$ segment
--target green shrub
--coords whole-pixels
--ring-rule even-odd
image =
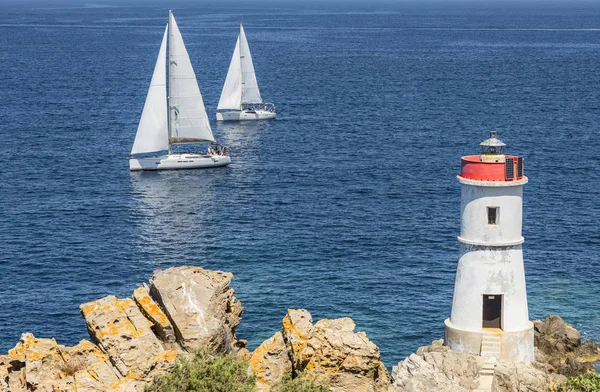
[[[156,377],[151,385],[145,388],[147,392],[256,392],[255,377],[248,374],[248,362],[235,359],[231,355],[219,357],[198,351],[191,360],[181,359],[169,373]]]
[[[600,392],[600,376],[594,372],[590,372],[583,375],[572,377],[568,379],[565,383],[559,386],[558,391],[561,392]]]
[[[329,392],[329,388],[323,383],[319,382],[313,377],[305,373],[299,373],[293,380],[290,374],[285,375],[281,383],[274,388],[273,388],[272,392]]]

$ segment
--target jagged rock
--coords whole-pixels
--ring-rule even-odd
[[[228,288],[232,278],[231,273],[209,271],[198,267],[179,267],[155,272],[151,280],[151,295],[162,307],[173,324],[178,341],[187,350],[208,349],[216,353],[229,353],[234,351],[233,345],[236,340],[235,329],[241,320],[242,306],[235,298],[233,289]]]
[[[118,299],[113,296],[108,296],[101,299],[81,305],[80,308],[87,325],[90,336],[109,357],[114,366],[123,377],[129,376],[135,379],[143,379],[151,377],[156,373],[160,373],[171,366],[177,356],[175,351],[165,351],[151,329],[151,324],[143,315],[132,299]]]
[[[503,361],[499,361],[496,365],[494,376],[495,392],[547,392],[553,379],[545,372],[530,366],[519,363]]]
[[[435,390],[446,391],[473,390],[479,385],[478,376],[487,359],[480,357],[453,351],[448,347],[443,345],[443,340],[432,341],[431,346],[425,346],[418,348],[417,353],[410,356],[393,368],[392,372],[393,384],[399,387],[404,391],[420,391]]]
[[[13,349],[9,351],[9,356],[23,364],[25,379],[23,385],[27,385],[29,390],[40,391],[64,391],[73,390],[72,385],[73,381],[72,377],[67,377],[61,370],[61,366],[65,364],[60,351],[65,347],[59,347],[54,339],[37,339],[32,334],[26,333],[21,336],[20,342]]]
[[[450,378],[441,371],[425,360],[422,356],[416,354],[412,354],[393,368],[392,373],[393,385],[399,388],[400,391],[413,392],[427,392],[431,391],[446,392],[466,392],[467,390],[460,385],[458,381]]]
[[[68,374],[73,374],[75,382],[74,385],[76,391],[99,391],[120,391],[127,387],[130,391],[139,390],[143,390],[143,383],[134,380],[122,379],[119,373],[112,365],[108,356],[104,353],[94,344],[86,340],[82,340],[79,344],[73,347],[69,347],[62,353],[65,363],[61,370]]]
[[[169,343],[174,343],[176,339],[172,324],[171,323],[168,318],[155,301],[151,298],[148,286],[144,284],[144,285],[136,289],[133,294],[133,298],[136,303],[145,317],[152,322],[152,328],[156,335],[163,341]]]
[[[466,391],[475,390],[478,386],[487,358],[453,351],[442,345],[442,341],[434,341],[431,346],[422,347],[417,350],[417,354],[413,354],[393,368],[392,373],[393,385],[397,386],[401,392],[449,391]],[[521,363],[502,361],[497,362],[494,371],[494,378],[495,392],[547,392],[551,385],[557,385],[566,380],[564,376],[549,373],[551,366],[540,351],[536,350],[536,360],[531,366]]]
[[[256,384],[259,391],[263,392],[268,391],[274,386],[281,382],[284,375],[292,372],[292,367],[287,352],[285,343],[281,332],[277,332],[274,336],[262,343],[252,354],[249,360],[250,367],[256,376]]]
[[[543,322],[539,320],[534,321],[534,333],[535,345],[541,352],[545,356],[549,366],[547,370],[551,372],[556,372],[568,377],[579,375],[593,370],[593,363],[600,360],[600,349],[596,343],[590,341],[582,343],[579,332],[573,327],[565,322],[561,317],[554,315],[548,315]],[[539,368],[538,364],[534,365]]]
[[[0,356],[0,392],[22,392],[26,391],[25,370],[24,353],[11,354],[9,351],[9,355],[4,355]]]
[[[548,355],[553,355],[558,352],[562,354],[575,351],[581,344],[581,338],[579,332],[560,317],[555,315],[548,315],[543,322],[539,320],[534,321],[534,338],[535,346]]]
[[[549,362],[543,352],[541,352],[536,346],[534,349],[534,361],[530,365],[546,373],[556,372],[556,368]]]
[[[237,359],[244,360],[249,360],[252,354],[251,354],[247,348],[248,342],[247,340],[235,340],[233,344],[234,352]]]
[[[352,319],[346,318],[331,320],[324,319],[312,326],[312,319],[306,310],[289,310],[283,322],[283,336],[291,358],[294,371],[305,371],[318,379],[327,379],[331,392],[343,392],[347,391],[360,392],[388,392],[390,381],[387,370],[380,360],[379,348],[369,340],[364,332],[354,332],[355,325]]]
[[[587,373],[595,369],[591,363],[584,362],[574,357],[568,357],[561,363],[556,372],[567,377],[571,377]]]
[[[307,310],[301,309],[297,310],[293,309],[289,309],[282,322],[283,326],[284,339],[291,357],[293,369],[298,370],[304,369],[314,352],[308,343],[314,329],[312,322],[312,318],[310,314]]]
[[[0,390],[16,392],[26,391],[47,392],[126,392],[143,391],[143,383],[132,379],[121,379],[118,373],[111,364],[107,355],[100,351],[98,347],[88,341],[84,340],[74,347],[67,347],[57,344],[54,339],[39,339],[30,334],[23,334],[20,341],[15,348],[9,351],[9,355],[0,360],[0,369],[9,364],[4,380],[8,386]]]

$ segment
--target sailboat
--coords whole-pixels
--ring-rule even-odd
[[[240,23],[240,30],[238,38],[218,105],[216,117],[218,121],[228,121],[274,119],[276,116],[275,105],[271,103],[264,103],[260,93],[249,48],[247,39],[242,25]]]
[[[145,103],[139,123],[129,162],[131,170],[195,169],[229,165],[231,160],[227,153],[226,147],[216,144],[207,115],[196,77],[179,29],[172,12],[169,10],[169,19],[164,34]],[[209,144],[206,153],[194,153],[189,150],[200,143]],[[187,153],[179,151],[187,148]],[[164,155],[147,156],[161,153]]]

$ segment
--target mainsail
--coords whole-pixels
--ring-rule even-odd
[[[259,104],[263,103],[260,93],[249,48],[246,36],[242,25],[240,25],[240,31],[231,61],[226,79],[217,109],[221,110],[227,109],[240,111],[242,104]]]
[[[240,110],[242,101],[242,75],[240,51],[240,38],[238,37],[226,79],[218,105],[217,110],[229,109],[232,110]]]
[[[206,141],[214,141],[213,135],[195,74],[180,32],[171,11],[169,17],[169,102],[170,106],[169,143],[186,143]]]
[[[136,154],[154,152],[168,149],[169,142],[168,137],[167,112],[166,75],[166,49],[168,28],[167,24],[163,37],[155,67],[136,135],[131,154]]]
[[[242,104],[248,104],[261,103],[263,102],[261,97],[249,48],[247,39],[242,25],[240,23],[240,32],[239,36],[240,48],[240,54],[242,74]]]

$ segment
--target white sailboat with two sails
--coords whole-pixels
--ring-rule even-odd
[[[240,31],[218,105],[216,117],[218,121],[231,121],[252,120],[275,119],[276,115],[275,105],[271,103],[264,103],[260,93],[250,52],[247,39],[242,25],[240,23]]]
[[[131,153],[130,161],[130,170],[190,169],[215,167],[228,165],[231,161],[225,147],[216,145],[195,74],[180,32],[172,12],[169,10],[169,21],[164,33],[158,57]],[[190,148],[204,144],[209,144],[206,153],[191,153]],[[167,154],[147,157],[153,153],[159,153],[167,150]],[[187,147],[188,153],[178,151]]]

